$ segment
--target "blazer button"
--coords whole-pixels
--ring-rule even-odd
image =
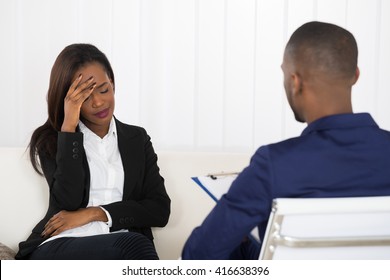
[[[119,221],[120,224],[124,224],[125,221],[124,218],[120,218]]]
[[[125,223],[128,224],[129,222],[129,218],[127,216],[125,219]]]
[[[76,147],[80,144],[76,141],[75,141],[72,143],[74,147]]]
[[[73,154],[72,158],[73,156],[73,159],[77,160],[75,159],[78,159],[79,156],[77,155],[79,154]]]
[[[78,148],[73,148],[72,152],[73,150],[73,153],[78,153],[79,149],[78,151]]]

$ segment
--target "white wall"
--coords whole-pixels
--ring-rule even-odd
[[[57,55],[66,45],[76,42],[86,42],[94,44],[107,54],[112,63],[116,76],[116,116],[126,122],[143,126],[147,129],[157,150],[169,150],[250,152],[260,145],[298,135],[305,126],[295,122],[291,112],[285,100],[280,67],[284,45],[292,32],[305,21],[318,20],[332,22],[347,28],[355,35],[359,45],[361,77],[354,89],[353,101],[355,112],[370,111],[382,128],[390,129],[390,97],[386,83],[390,73],[390,1],[381,0],[171,0],[0,0],[0,92],[1,100],[0,117],[1,131],[0,146],[23,146],[27,144],[32,131],[46,120],[46,95],[50,70]]]

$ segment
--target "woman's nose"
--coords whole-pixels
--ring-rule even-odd
[[[93,92],[91,95],[92,99],[92,107],[97,108],[104,104],[102,96],[98,93]]]

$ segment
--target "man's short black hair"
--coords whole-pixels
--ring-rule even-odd
[[[332,77],[349,79],[354,76],[357,68],[357,64],[358,50],[356,41],[353,35],[345,29],[333,24],[315,21],[306,23],[297,29],[292,35],[286,46],[286,54],[291,60],[291,62],[303,69],[311,71],[319,71]]]

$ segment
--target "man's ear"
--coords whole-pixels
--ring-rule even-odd
[[[298,95],[302,94],[302,80],[299,74],[300,73],[293,73],[291,77],[292,83],[292,94],[294,95]]]
[[[356,83],[360,76],[360,71],[359,67],[356,67],[355,74],[353,79],[352,84],[353,85]]]

